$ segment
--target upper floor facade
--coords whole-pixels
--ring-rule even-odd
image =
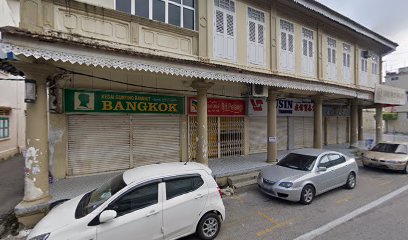
[[[405,68],[400,68],[399,67],[398,72],[387,72],[385,78],[385,85],[386,85],[401,89],[404,89],[406,92],[407,102],[408,100],[408,67],[403,67]],[[400,112],[408,112],[408,104],[407,104],[403,106],[399,106],[395,107],[395,111]]]
[[[398,45],[351,20],[316,2],[309,1],[265,0],[250,1],[246,0],[102,0],[95,1],[85,0],[76,1],[47,0],[20,0],[19,25],[22,29],[72,41],[101,46],[107,46],[126,51],[130,51],[170,58],[189,60],[195,62],[223,66],[257,74],[265,74],[285,78],[293,78],[308,82],[319,82],[370,91],[381,82],[381,60],[384,55],[394,50]]]

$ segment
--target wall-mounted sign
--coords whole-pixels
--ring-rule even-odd
[[[405,105],[406,103],[406,91],[405,89],[379,84],[377,84],[375,90],[374,101],[375,103],[379,103],[393,105]]]
[[[243,100],[228,99],[208,98],[207,101],[207,111],[209,116],[240,116],[245,115],[245,101]],[[198,102],[197,98],[193,97],[189,97],[188,100],[188,114],[193,115],[197,114],[198,106]]]
[[[64,105],[66,113],[79,113],[83,112],[88,113],[101,113],[105,112],[110,113],[134,113],[169,114],[184,114],[184,97],[159,95],[132,93],[127,93],[104,91],[94,91],[66,89],[64,91]]]
[[[276,143],[277,141],[277,137],[275,136],[271,137],[268,137],[268,142],[271,143]]]
[[[324,106],[323,107],[323,116],[350,116],[350,108],[349,106],[339,105],[326,105]]]
[[[310,100],[288,99],[277,99],[277,116],[299,116],[312,117],[314,113],[314,104]],[[267,102],[265,98],[249,98],[247,101],[247,108],[248,116],[267,116]]]

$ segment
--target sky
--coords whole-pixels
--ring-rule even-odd
[[[408,66],[408,19],[407,15],[408,7],[408,0],[319,0],[317,1],[340,13],[350,18],[373,31],[378,33],[390,40],[399,44],[396,51],[388,55],[383,58],[383,71],[396,71],[402,67]]]

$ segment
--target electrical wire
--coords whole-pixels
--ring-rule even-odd
[[[138,87],[149,89],[158,90],[171,91],[180,92],[197,93],[197,91],[195,90],[184,90],[167,88],[151,87],[143,85],[128,83],[118,81],[102,77],[100,77],[84,73],[82,73],[70,70],[63,68],[59,67],[57,68],[64,71],[67,73],[71,74],[84,76],[94,78],[105,81],[112,82],[129,86]],[[212,93],[208,93],[208,95],[231,98],[241,98],[245,99],[246,97],[247,96],[242,97],[238,97],[234,96],[219,94]]]

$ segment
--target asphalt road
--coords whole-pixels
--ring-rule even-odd
[[[3,215],[8,213],[13,210],[16,205],[22,200],[24,192],[24,159],[20,154],[8,160],[0,161],[0,217]]]
[[[340,188],[317,197],[311,205],[305,206],[298,203],[293,203],[269,197],[261,193],[255,185],[249,186],[238,190],[235,195],[223,198],[226,208],[227,218],[217,239],[224,240],[249,240],[262,239],[285,240],[294,239],[304,234],[314,230],[348,214],[408,184],[408,175],[368,168],[360,168],[357,187],[353,190],[348,190]],[[320,240],[333,239],[363,239],[379,240],[390,239],[407,239],[408,233],[407,223],[408,209],[408,190],[400,195],[335,228],[316,238]],[[187,237],[186,239],[196,239],[193,237]]]

